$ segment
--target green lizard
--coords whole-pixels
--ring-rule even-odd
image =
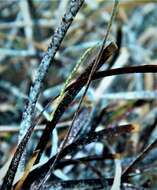
[[[57,98],[57,102],[54,110],[51,114],[50,117],[50,121],[52,120],[55,112],[58,106],[62,100],[64,96],[65,90],[70,82],[72,81],[72,79],[75,75],[77,71],[81,64],[82,65],[91,55],[92,54],[93,54],[97,48],[98,48],[99,44],[96,44],[96,45],[87,49],[80,58],[77,62],[71,73],[69,75],[64,84],[62,89],[61,90],[59,97]]]

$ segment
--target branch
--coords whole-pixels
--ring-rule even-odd
[[[142,161],[148,154],[151,150],[157,146],[157,139],[155,139],[152,143],[147,146],[136,158],[135,160],[130,163],[128,167],[124,170],[122,176],[122,180],[126,179],[126,175],[127,177],[129,173],[136,167],[138,163]]]
[[[99,71],[94,74],[92,78],[92,80],[95,80],[100,79],[104,77],[108,77],[110,76],[126,74],[141,73],[157,73],[157,65],[140,65],[142,66],[137,66],[127,67],[117,68],[103,71]],[[88,76],[84,76],[81,80],[77,81],[75,81],[67,87],[66,91],[70,90],[68,89],[77,88],[75,87],[81,83],[84,83],[85,84],[88,78]]]

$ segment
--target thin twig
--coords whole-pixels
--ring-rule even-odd
[[[60,156],[60,154],[64,148],[68,140],[68,138],[70,134],[74,123],[77,117],[82,104],[83,100],[88,89],[92,79],[92,77],[96,70],[99,62],[103,53],[103,50],[106,44],[106,41],[110,31],[113,19],[115,15],[118,3],[118,2],[119,1],[115,0],[115,2],[111,18],[109,24],[107,28],[107,32],[105,36],[102,44],[99,51],[96,59],[93,65],[87,81],[84,93],[83,94],[78,105],[77,111],[75,112],[72,122],[71,126],[70,126],[66,135],[61,146],[60,150],[57,155],[52,165],[41,183],[41,186],[43,186],[51,174],[54,168],[55,168],[55,164],[56,164]]]

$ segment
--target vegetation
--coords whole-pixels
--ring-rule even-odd
[[[0,41],[0,87],[1,91],[0,100],[0,168],[0,189],[5,190],[31,190],[42,189],[46,190],[63,189],[81,189],[141,190],[157,188],[156,177],[157,140],[156,135],[157,114],[156,103],[156,77],[157,67],[156,63],[157,37],[156,31],[157,19],[157,2],[152,0],[107,0],[69,0],[55,1],[47,0],[43,1],[31,0],[2,0],[0,7]]]

